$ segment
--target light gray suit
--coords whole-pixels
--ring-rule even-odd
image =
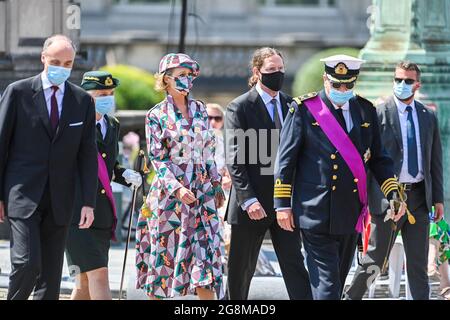
[[[429,291],[427,271],[429,228],[429,218],[428,214],[434,204],[443,202],[443,183],[442,150],[438,123],[436,115],[416,100],[415,105],[417,113],[419,132],[421,144],[422,165],[424,177],[423,183],[416,185],[414,189],[407,192],[407,205],[417,221],[414,225],[408,223],[406,215],[397,223],[397,232],[401,231],[404,246],[407,258],[408,279],[413,299],[428,299]],[[388,253],[391,233],[391,223],[384,223],[383,220],[389,203],[384,197],[376,180],[369,176],[368,191],[370,212],[372,216],[371,229],[368,252],[363,258],[355,274],[351,287],[347,290],[345,298],[354,299],[361,299],[368,288],[367,280],[374,274],[374,269],[367,270],[369,266],[375,265],[381,268],[385,257]],[[407,146],[403,146],[401,129],[398,111],[393,95],[385,103],[378,106],[377,111],[382,139],[385,149],[394,161],[395,171],[399,177],[403,161],[403,151],[407,152]]]

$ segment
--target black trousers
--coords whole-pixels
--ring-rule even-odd
[[[357,234],[341,235],[334,235],[317,233],[302,229],[302,238],[306,253],[306,259],[311,283],[313,298],[315,300],[340,300],[341,298],[346,279],[352,263],[355,252],[357,240]]]
[[[9,287],[7,300],[24,300],[28,299],[34,288],[34,300],[58,300],[59,296],[65,246],[68,228],[67,226],[60,226],[55,224],[53,214],[51,207],[50,194],[47,187],[38,207],[29,219],[9,219],[11,227],[10,240],[10,250],[12,269],[10,276]]]
[[[402,217],[397,224],[397,231],[395,237],[400,230],[402,238],[406,257],[406,263],[409,287],[414,300],[425,300],[429,299],[429,287],[427,271],[429,240],[429,224],[428,211],[425,201],[425,189],[417,189],[407,193],[408,197],[407,202],[408,207],[416,219],[416,223],[412,225],[407,220],[407,216]],[[371,222],[371,231],[368,250],[366,254],[362,259],[361,264],[357,269],[351,284],[345,295],[346,299],[358,300],[362,299],[365,293],[372,283],[378,273],[380,272],[386,256],[389,256],[393,244],[389,248],[389,240],[392,234],[391,221],[384,222],[384,216],[372,215]]]
[[[257,228],[246,225],[231,225],[231,239],[228,262],[228,271],[227,294],[229,300],[247,300],[251,281],[256,267],[260,249],[266,233],[267,228]],[[304,260],[301,250],[301,242],[300,233],[298,229],[293,232],[289,232],[281,229],[275,220],[269,228],[272,241],[280,266],[289,297],[291,300],[307,300],[311,299],[311,291],[308,274],[304,265]]]

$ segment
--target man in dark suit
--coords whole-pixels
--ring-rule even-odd
[[[290,299],[311,299],[311,294],[308,276],[301,251],[300,232],[288,232],[281,229],[276,222],[273,201],[273,165],[279,142],[279,131],[286,116],[291,98],[280,91],[284,74],[284,63],[281,53],[271,48],[262,48],[255,51],[253,58],[253,74],[249,81],[250,91],[232,101],[228,106],[226,114],[226,144],[227,162],[233,185],[227,210],[227,220],[231,225],[231,240],[228,264],[228,297],[233,300],[244,300],[248,298],[249,287],[254,273],[259,253],[265,234],[269,229]]]
[[[302,236],[314,299],[340,299],[346,278],[355,252],[358,232],[362,232],[362,225],[367,213],[366,171],[369,167],[390,198],[398,188],[398,184],[394,177],[393,163],[382,148],[375,109],[369,101],[353,94],[353,88],[363,61],[353,57],[342,55],[325,58],[324,90],[295,99],[298,105],[291,108],[282,132],[275,170],[275,181],[274,198],[278,221],[283,229],[292,230],[293,226],[300,227]],[[403,212],[398,210],[399,216]]]
[[[369,277],[372,281],[386,263],[396,236],[401,230],[406,257],[408,280],[413,299],[429,299],[429,289],[427,271],[427,266],[429,242],[429,214],[434,204],[435,208],[435,222],[443,217],[443,181],[442,152],[438,122],[435,114],[426,108],[418,101],[414,99],[415,93],[420,87],[420,70],[416,64],[406,61],[401,61],[395,69],[394,94],[386,102],[377,107],[377,113],[381,131],[382,141],[387,151],[394,160],[394,169],[406,191],[408,207],[414,217],[415,222],[405,216],[394,225],[396,231],[393,231],[392,221],[384,221],[388,203],[381,193],[378,183],[371,178],[369,189],[369,204],[372,217],[368,251],[362,260],[362,265],[357,269],[351,286],[346,293],[346,299],[361,299],[370,284]]]
[[[95,110],[92,98],[82,89],[67,81],[75,58],[75,48],[69,38],[61,35],[49,37],[45,42],[41,58],[45,70],[35,77],[15,82],[8,86],[0,102],[0,221],[7,215],[11,228],[11,258],[12,270],[10,276],[8,299],[27,299],[34,289],[34,299],[58,299],[66,238],[73,211],[75,188],[75,177],[79,174],[83,192],[83,207],[81,211],[80,228],[89,228],[94,218],[93,209],[95,202],[97,187],[97,166],[95,116]]]

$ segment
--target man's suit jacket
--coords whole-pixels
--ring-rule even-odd
[[[415,105],[417,112],[420,137],[426,195],[426,202],[427,206],[430,211],[434,203],[443,203],[443,182],[442,151],[439,128],[436,115],[422,104],[416,100]],[[396,175],[400,175],[403,159],[403,152],[402,135],[398,111],[394,98],[392,95],[385,103],[378,106],[377,111],[383,145],[388,153],[394,161],[394,167]],[[381,215],[388,208],[388,202],[384,197],[380,190],[379,185],[374,179],[370,178],[368,193],[369,195],[369,205],[371,213],[377,215]],[[408,208],[412,211],[416,208]]]
[[[83,193],[83,205],[94,207],[97,187],[97,160],[95,120],[95,109],[93,100],[88,93],[70,82],[66,82],[62,111],[58,128],[54,134],[51,126],[48,111],[42,86],[41,75],[15,82],[8,86],[0,102],[0,201],[5,201],[8,217],[24,219],[29,218],[38,206],[46,186],[48,182],[55,222],[59,225],[70,225],[74,201],[76,175],[80,177]]]
[[[262,99],[256,89],[252,87],[250,91],[238,97],[229,104],[226,111],[225,128],[225,145],[227,162],[233,162],[227,165],[231,176],[233,185],[226,214],[227,221],[231,224],[239,224],[257,226],[266,226],[271,224],[276,217],[273,202],[273,168],[279,140],[275,138],[276,142],[274,150],[270,148],[272,137],[271,130],[275,130],[275,126]],[[268,217],[259,221],[251,220],[241,206],[249,198],[257,198],[265,210]],[[229,131],[243,129],[249,136],[254,132],[256,138],[249,143],[247,139],[245,146],[239,143],[237,139],[230,139]],[[280,91],[280,99],[284,119],[287,115],[288,105],[293,99]],[[245,154],[245,162],[238,161],[240,156]],[[261,174],[264,167],[271,174]],[[264,142],[266,138],[266,151],[262,147]],[[272,160],[268,164],[265,155]],[[268,133],[264,138],[264,132]]]

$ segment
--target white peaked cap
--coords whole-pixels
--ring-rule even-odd
[[[359,70],[362,64],[366,62],[367,61],[363,60],[350,56],[340,54],[342,55],[335,55],[325,58],[319,60],[323,62],[324,62],[326,66],[332,68],[336,67],[339,63],[344,63],[350,71],[351,70]]]

